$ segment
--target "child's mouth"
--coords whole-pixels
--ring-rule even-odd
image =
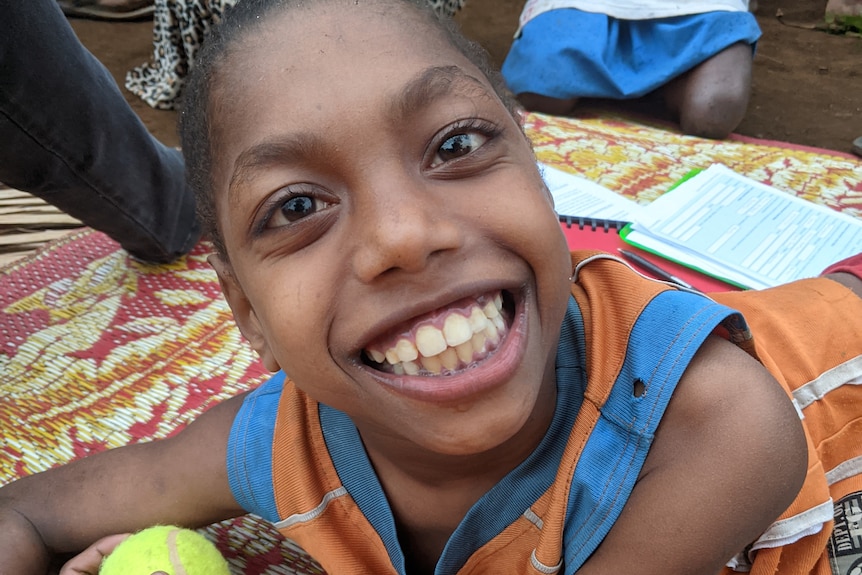
[[[509,294],[499,291],[459,301],[452,306],[434,312],[394,333],[377,340],[365,348],[363,355],[366,362],[377,370],[398,375],[424,375],[428,376],[453,374],[479,362],[493,353],[507,334],[512,320],[514,305]]]

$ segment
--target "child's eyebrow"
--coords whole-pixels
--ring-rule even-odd
[[[454,65],[448,66],[432,66],[423,70],[406,83],[400,91],[391,98],[390,113],[396,121],[403,121],[437,100],[453,94],[459,94],[490,97],[490,89],[477,78],[469,74],[459,67]]]
[[[253,178],[255,169],[280,164],[284,164],[287,158],[295,162],[300,162],[306,158],[319,158],[324,156],[325,152],[324,143],[318,135],[313,133],[304,132],[285,135],[266,140],[242,151],[234,162],[234,168],[228,186],[228,203],[233,206],[237,205],[239,198],[239,184]]]

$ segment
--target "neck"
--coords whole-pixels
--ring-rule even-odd
[[[467,455],[454,455],[432,451],[400,438],[359,427],[360,435],[377,474],[385,485],[388,477],[397,477],[401,481],[438,488],[456,488],[464,483],[486,485],[490,488],[527,458],[536,448],[544,437],[553,417],[556,398],[556,381],[544,387],[536,402],[534,409],[522,427],[506,441],[486,451]]]
[[[382,443],[387,449],[375,449],[377,436],[373,434],[369,442],[360,428],[370,458],[385,493],[398,528],[398,536],[409,567],[408,572],[417,574],[432,573],[446,543],[472,506],[486,493],[533,452],[545,435],[553,417],[556,395],[556,384],[547,387],[537,402],[537,407],[519,431],[505,442],[485,452],[468,455],[451,455],[436,453],[390,437]]]

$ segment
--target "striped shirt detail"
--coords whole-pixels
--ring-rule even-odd
[[[532,509],[528,509],[524,512],[523,516],[540,530],[543,528],[544,522]]]
[[[548,575],[552,575],[556,573],[561,569],[562,565],[562,561],[555,566],[549,566],[542,563],[537,559],[536,552],[537,551],[533,550],[530,560],[532,565],[535,569],[541,573]]]
[[[816,401],[823,399],[828,393],[846,385],[862,385],[862,356],[858,356],[825,372],[815,379],[805,384],[793,391],[793,397],[800,408],[804,409]]]
[[[842,480],[862,474],[862,456],[860,456],[855,458],[845,461],[840,464],[826,473],[826,480],[830,486]]]
[[[305,523],[313,520],[320,516],[331,502],[341,496],[347,495],[347,489],[342,486],[325,494],[320,504],[308,512],[292,515],[276,523],[275,526],[278,529],[284,529],[301,523]]]
[[[774,522],[752,545],[752,550],[785,546],[812,534],[820,532],[823,528],[824,524],[832,520],[834,511],[832,498],[818,505],[791,517]]]

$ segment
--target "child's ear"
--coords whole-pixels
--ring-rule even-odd
[[[219,255],[210,255],[207,260],[217,274],[221,289],[230,307],[236,322],[242,334],[250,343],[261,359],[266,369],[273,372],[278,371],[280,367],[274,358],[268,345],[259,321],[254,310],[246,296],[242,288],[236,280],[229,265]]]

